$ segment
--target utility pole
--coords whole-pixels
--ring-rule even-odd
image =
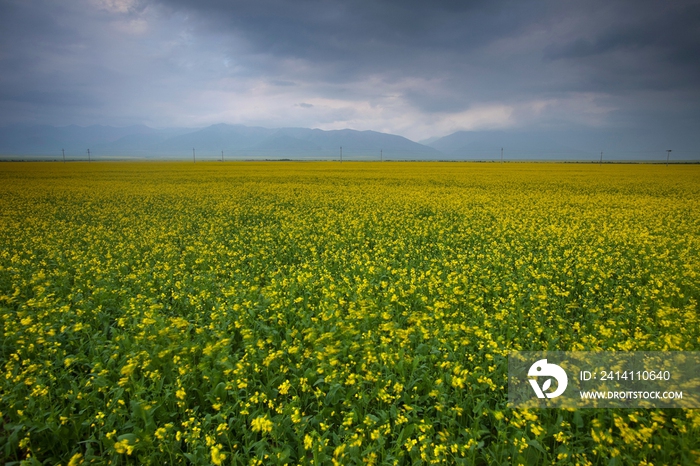
[[[66,150],[62,149],[63,159],[64,164],[65,162],[65,151]]]
[[[501,148],[501,158],[500,163],[503,163],[503,148]]]
[[[195,154],[195,150],[194,148],[192,149],[193,153],[193,163],[196,163]]]
[[[221,161],[224,162],[224,153],[222,149],[221,154]]]
[[[91,161],[90,149],[87,149],[88,157],[90,163]]]
[[[342,146],[340,146],[340,162],[342,165]]]
[[[601,150],[600,160],[599,164],[602,164],[603,157],[603,153]]]
[[[384,150],[380,149],[380,162],[383,162],[383,151]]]
[[[666,166],[668,167],[669,160],[670,158],[670,153],[673,151],[671,150],[667,150],[667,159]]]

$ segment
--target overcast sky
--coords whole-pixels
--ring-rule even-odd
[[[173,126],[200,127],[216,123],[384,131],[419,140],[460,130],[519,129],[633,128],[642,131],[699,132],[700,123],[700,2],[674,1],[506,1],[248,0],[0,0],[0,126],[15,123]]]

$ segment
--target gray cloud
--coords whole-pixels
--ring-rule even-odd
[[[19,122],[58,124],[135,124],[197,126],[221,122],[276,126],[345,127],[391,131],[417,140],[461,129],[561,127],[650,127],[659,132],[700,123],[700,94],[698,86],[700,43],[700,2],[686,1],[660,4],[652,1],[478,1],[262,0],[256,1],[194,0],[76,0],[68,3],[45,0],[6,0],[0,7],[0,125]]]
[[[618,5],[617,15],[621,18],[620,22],[609,20],[607,27],[597,29],[594,35],[581,35],[570,40],[549,45],[543,50],[546,61],[566,61],[584,71],[582,82],[587,79],[590,89],[619,91],[634,89],[658,90],[685,87],[696,89],[700,72],[700,24],[697,20],[700,15],[700,3],[650,3],[640,2],[633,11],[630,5]],[[625,12],[629,14],[630,18],[625,18]]]
[[[662,4],[656,3],[650,4],[641,3],[636,6],[642,7],[633,13],[636,17],[631,22],[622,20],[619,24],[613,23],[599,32],[592,38],[579,37],[567,43],[547,46],[544,57],[551,59],[573,59],[596,56],[613,51],[622,50],[632,53],[651,48],[658,48],[670,62],[687,64],[691,56],[700,52],[700,27],[697,20],[700,15],[700,4],[666,3]]]
[[[361,74],[381,72],[389,76],[403,76],[407,71],[412,75],[428,75],[440,69],[425,69],[421,65],[431,62],[450,67],[454,60],[506,34],[516,34],[528,24],[522,21],[522,15],[527,13],[527,8],[518,2],[511,2],[497,6],[491,2],[428,2],[312,0],[291,2],[282,0],[240,1],[233,2],[214,0],[197,1],[175,0],[163,3],[173,8],[186,9],[220,31],[231,32],[244,41],[251,51],[279,59],[302,59],[318,65],[316,70],[335,80],[349,80]]]

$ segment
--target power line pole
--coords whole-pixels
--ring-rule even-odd
[[[342,146],[340,146],[340,162],[342,165]]]
[[[91,158],[90,149],[87,149],[88,156],[89,160],[89,162],[91,162]]]
[[[667,150],[667,160],[666,165],[667,167],[669,162],[670,156],[670,152],[671,154],[672,150]]]
[[[64,164],[65,162],[65,151],[66,150],[62,149],[63,159]]]
[[[501,158],[500,163],[503,163],[503,148],[501,148]]]
[[[193,153],[193,163],[196,163],[195,154],[195,150],[194,148],[192,149]]]
[[[599,164],[602,164],[603,156],[603,151],[601,151],[600,160]]]
[[[224,162],[224,152],[222,149],[221,154],[221,161]]]
[[[384,150],[380,149],[380,162],[383,162],[383,151]]]

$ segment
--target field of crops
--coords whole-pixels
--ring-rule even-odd
[[[385,464],[489,464],[672,465],[700,463],[700,410],[664,409],[513,410],[507,408],[507,354],[514,350],[700,350],[700,166],[556,164],[211,162],[207,163],[2,163],[0,172],[0,462],[30,464]]]

